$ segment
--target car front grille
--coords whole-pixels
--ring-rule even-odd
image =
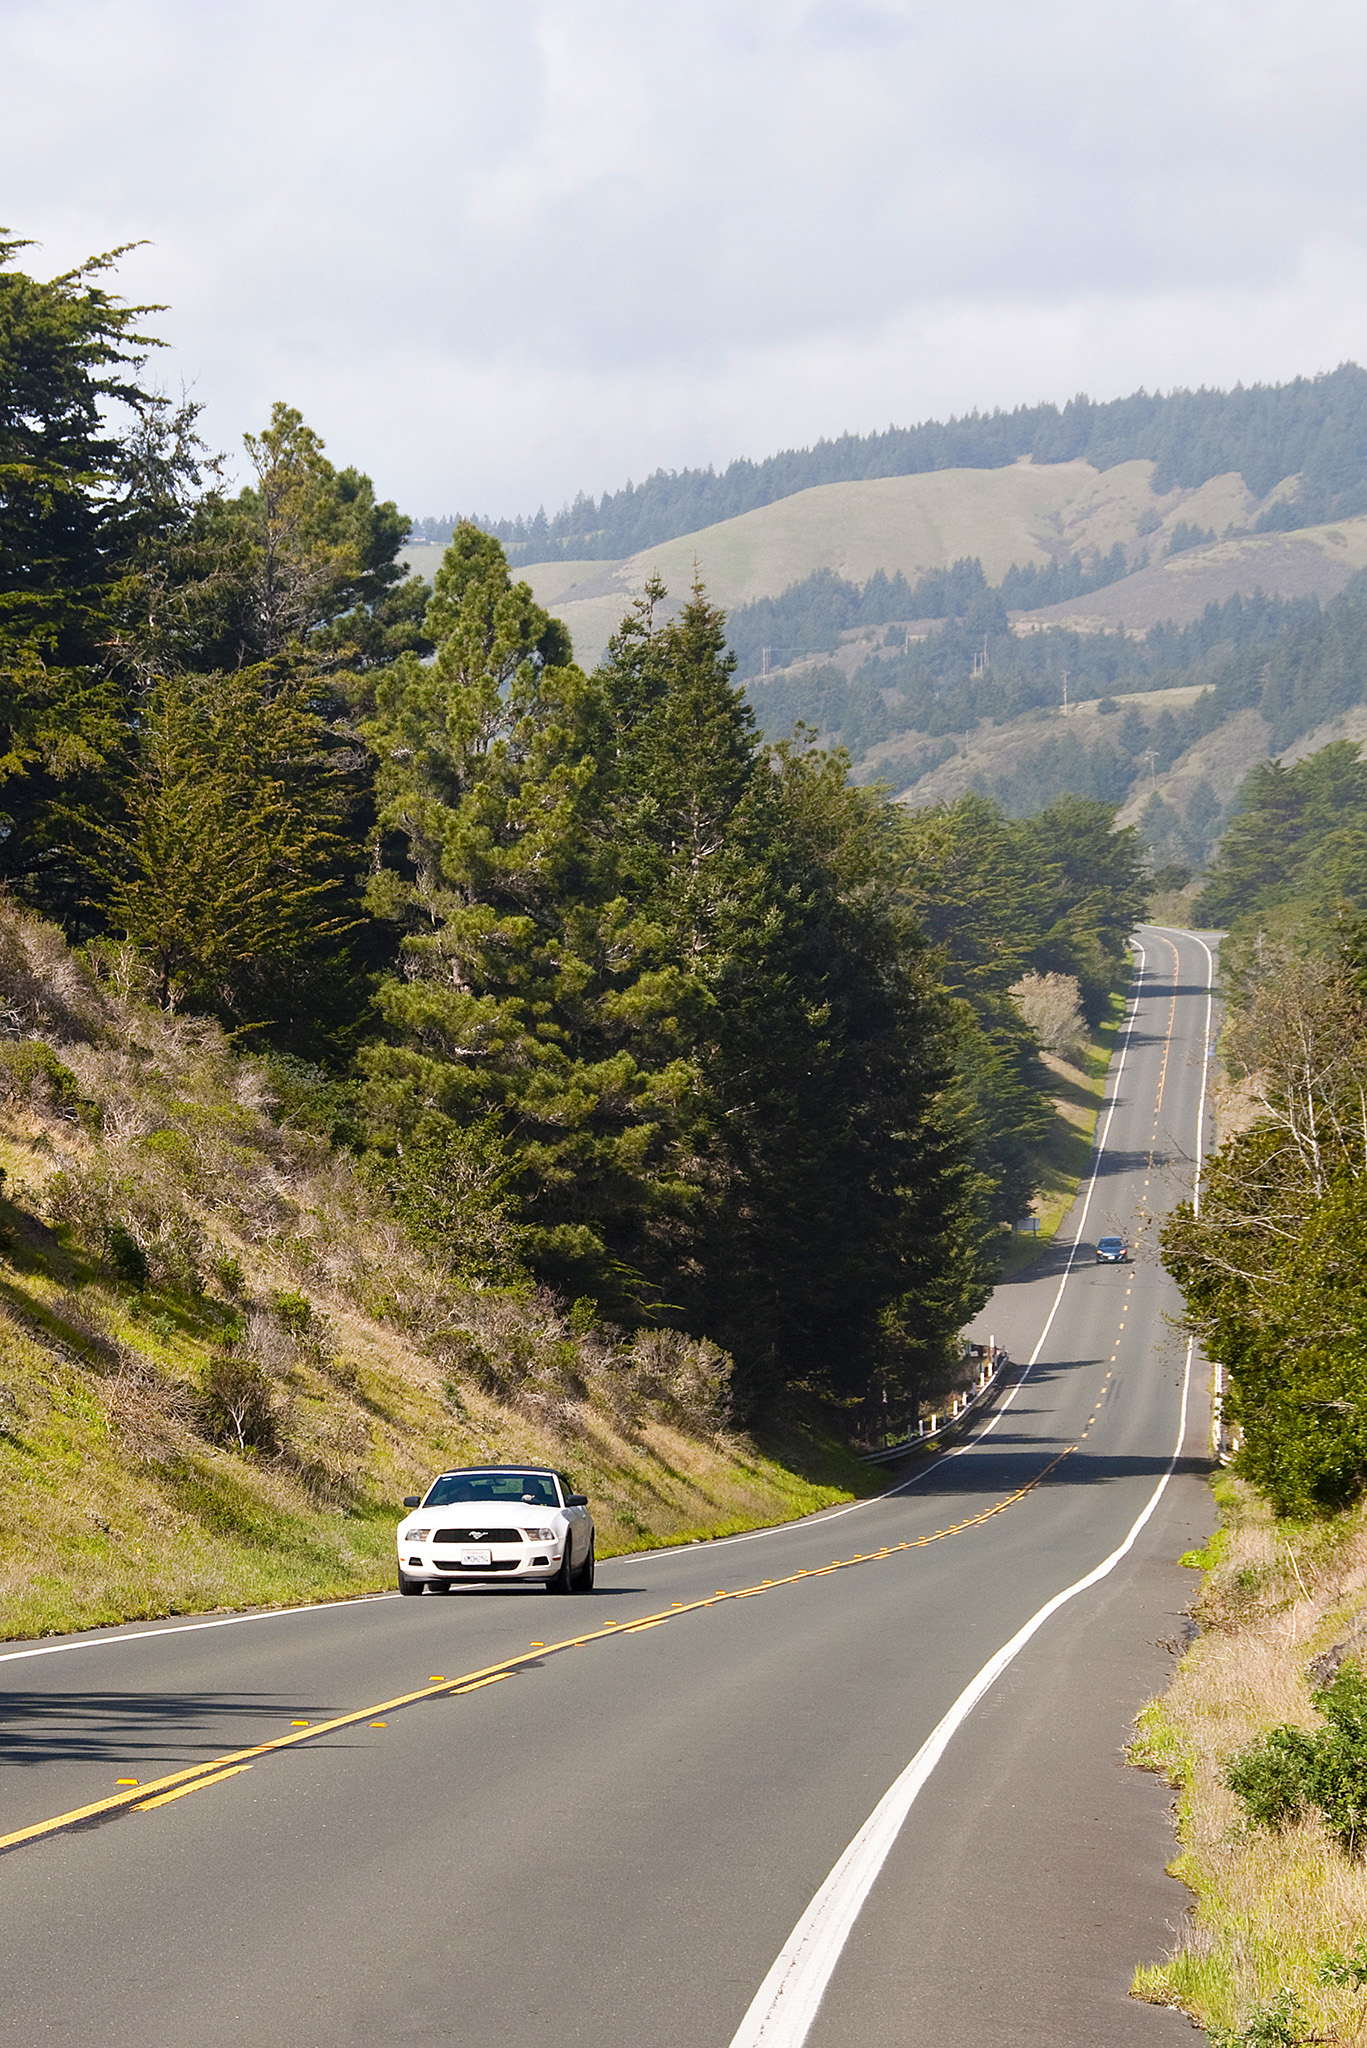
[[[463,1546],[497,1544],[520,1544],[523,1540],[520,1530],[503,1528],[473,1530],[453,1528],[440,1528],[434,1533],[433,1542],[437,1544],[453,1544]]]
[[[491,1572],[507,1572],[517,1570],[520,1559],[495,1560],[488,1565],[470,1566],[443,1560],[434,1560],[435,1567],[438,1571],[454,1573],[467,1573],[473,1575],[481,1575]]]

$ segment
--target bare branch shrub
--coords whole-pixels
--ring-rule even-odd
[[[1042,974],[1031,971],[1015,982],[1008,991],[1018,1011],[1044,1050],[1066,1059],[1075,1059],[1087,1045],[1087,1035],[1081,1007],[1079,982],[1075,976],[1053,972]]]
[[[242,1453],[252,1450],[272,1455],[280,1448],[281,1400],[273,1380],[255,1360],[236,1353],[219,1353],[211,1357],[204,1374],[204,1412],[207,1431],[213,1440],[233,1445]]]
[[[129,1174],[116,1175],[106,1162],[67,1166],[50,1181],[46,1197],[49,1220],[70,1226],[78,1240],[92,1255],[104,1259],[121,1278],[136,1286],[152,1283],[198,1294],[207,1247],[203,1228],[175,1198]]]
[[[191,1389],[160,1372],[144,1355],[128,1346],[119,1346],[117,1366],[103,1384],[102,1396],[107,1426],[124,1449],[145,1462],[160,1463],[181,1453],[188,1445],[196,1418],[196,1403]]]

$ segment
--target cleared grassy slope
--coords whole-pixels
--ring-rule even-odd
[[[728,1426],[724,1356],[665,1331],[628,1342],[611,1329],[584,1327],[546,1294],[461,1290],[419,1258],[345,1157],[318,1136],[273,1120],[269,1076],[259,1061],[236,1058],[214,1026],[165,1016],[139,999],[130,961],[106,954],[99,976],[55,932],[0,905],[0,1477],[0,1636],[32,1635],[157,1614],[340,1597],[392,1582],[392,1533],[401,1498],[451,1462],[532,1458],[565,1467],[591,1495],[605,1553],[767,1524],[874,1486],[853,1457],[798,1433],[770,1456]],[[257,1403],[241,1440],[223,1398],[245,1382]]]
[[[593,662],[632,597],[652,573],[660,575],[677,598],[689,588],[696,566],[713,597],[727,607],[774,595],[824,566],[862,583],[879,569],[914,577],[964,556],[980,556],[989,581],[998,581],[1013,562],[1043,564],[1059,555],[1108,551],[1118,541],[1135,554],[1160,554],[1179,519],[1221,532],[1229,525],[1248,525],[1261,507],[1236,474],[1215,479],[1194,491],[1152,492],[1153,463],[1137,460],[1100,473],[1084,462],[1049,465],[1022,462],[1000,470],[957,470],[819,486],[616,563],[586,562],[531,565],[522,571],[541,601],[569,624],[580,661]]]

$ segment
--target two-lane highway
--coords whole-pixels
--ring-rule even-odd
[[[1185,2022],[1126,2001],[1130,1967],[1161,1949],[1183,1895],[1161,1872],[1168,1849],[1163,1791],[1119,1761],[1134,1706],[1163,1679],[1185,1589],[1174,1559],[1207,1529],[1205,1389],[1167,1320],[1179,1306],[1152,1247],[1153,1219],[1192,1186],[1210,1028],[1210,956],[1199,939],[1145,930],[1141,971],[1099,1127],[1096,1167],[1059,1249],[997,1295],[984,1319],[1020,1363],[1009,1387],[955,1453],[914,1468],[884,1496],[767,1533],[601,1564],[596,1594],[567,1600],[514,1589],[129,1628],[55,1643],[0,1645],[0,2011],[15,2037],[111,2048],[148,2044],[450,2044],[486,2048],[532,2032],[612,2048],[728,2048],[728,2044],[967,2048],[996,2040],[1092,2048],[1186,2031]],[[1111,1228],[1138,1245],[1132,1266],[1095,1266],[1090,1245]]]

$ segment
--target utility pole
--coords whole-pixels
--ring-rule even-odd
[[[1152,746],[1146,750],[1150,764],[1151,790],[1156,792],[1156,750]]]
[[[1069,670],[1065,667],[1062,672],[1062,713],[1065,717],[1068,712],[1068,690]]]
[[[769,671],[769,659],[771,650],[769,646],[765,645],[762,649],[762,677],[767,678]]]

